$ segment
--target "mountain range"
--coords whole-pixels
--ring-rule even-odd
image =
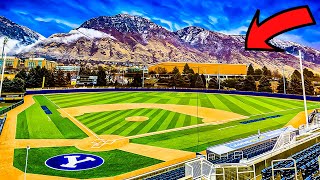
[[[247,64],[252,64],[256,67],[266,66],[272,70],[284,68],[289,75],[294,69],[299,69],[299,60],[294,56],[288,54],[275,52],[246,51],[244,47],[245,40],[245,36],[241,35],[228,35],[198,27],[192,26],[184,28],[175,32],[172,32],[158,25],[143,17],[123,14],[112,16],[100,16],[86,21],[77,28],[67,33],[58,33],[46,38],[35,32],[23,26],[21,26],[3,17],[0,17],[0,41],[5,36],[9,37],[9,53],[24,57],[35,56],[43,56],[54,59],[62,63],[77,59],[87,60],[112,61],[128,61],[141,62],[149,64],[153,64],[170,61],[175,62],[227,63],[232,64],[242,63]],[[298,50],[302,51],[304,55],[304,65],[317,72],[320,72],[320,51],[297,43],[273,39],[271,43],[291,53]]]

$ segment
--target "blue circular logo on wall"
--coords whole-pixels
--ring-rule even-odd
[[[96,168],[100,166],[104,163],[104,159],[98,156],[90,154],[86,154],[76,153],[74,154],[64,154],[52,157],[46,160],[45,165],[50,168],[57,170],[68,171],[78,171],[91,169]]]

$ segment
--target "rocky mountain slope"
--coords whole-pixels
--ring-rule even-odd
[[[35,32],[24,26],[19,25],[2,16],[0,16],[0,38],[1,48],[5,35],[9,40],[7,46],[8,50],[7,53],[10,54],[16,54],[20,52],[28,46],[32,45],[33,44],[39,40],[41,40],[45,39],[43,36],[36,32]]]
[[[192,26],[180,30],[175,32],[171,32],[143,17],[121,14],[114,16],[103,16],[91,19],[83,23],[78,29],[65,33],[54,34],[48,38],[35,43],[31,52],[28,48],[20,54],[27,57],[31,53],[35,53],[52,57],[60,61],[64,61],[72,59],[95,60],[122,61],[137,61],[152,64],[168,61],[181,62],[192,62],[215,63],[219,62],[226,63],[243,63],[247,64],[251,63],[257,67],[266,66],[272,69],[280,69],[283,65],[287,71],[291,71],[299,67],[299,62],[296,57],[284,53],[272,52],[245,51],[244,47],[245,37],[240,35],[227,35]],[[273,39],[272,43],[291,52],[298,49],[303,50],[305,61],[305,65],[320,73],[320,51],[294,43]]]

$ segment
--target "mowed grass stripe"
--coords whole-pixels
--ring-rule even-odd
[[[264,113],[272,112],[274,111],[264,106],[261,106],[260,104],[250,101],[248,97],[233,96],[233,97],[246,104],[250,105],[250,106],[255,108]]]
[[[180,105],[189,105],[190,99],[191,98],[180,98],[179,102],[177,103]]]
[[[271,104],[266,103],[262,101],[261,102],[261,98],[251,97],[246,97],[247,100],[252,102],[256,104],[258,104],[263,107],[265,107],[269,109],[273,112],[275,111],[279,111],[283,110],[283,109],[276,106],[271,105]]]
[[[122,131],[119,135],[126,136],[138,126],[139,126],[139,123],[135,123],[133,124],[126,129]],[[153,110],[146,113],[148,114],[143,115],[149,117],[149,119],[149,120],[146,121],[151,122],[154,120],[150,118],[150,115],[151,116],[158,110],[156,109],[151,109]],[[141,129],[147,128],[145,127]]]
[[[129,136],[135,135],[139,133],[139,131],[145,127],[149,122],[150,124],[150,120],[142,122],[135,128],[135,129],[128,133]],[[151,119],[155,118],[155,116],[156,116],[162,111],[164,110],[161,109],[155,109],[156,111],[152,113],[149,117]]]
[[[287,104],[280,103],[279,104],[278,99],[270,98],[262,98],[264,99],[260,99],[260,101],[267,103],[271,105],[276,106],[284,110],[286,109],[290,109],[298,107],[296,106],[289,106],[287,102]]]
[[[158,130],[162,124],[166,119],[169,115],[170,113],[170,111],[165,111],[165,112],[159,119],[152,127],[148,132],[154,132]]]
[[[169,100],[170,102],[170,99],[169,99],[161,99],[157,101],[154,103],[163,104],[167,104]]]
[[[133,116],[131,115],[135,114],[141,110],[142,109],[134,109],[136,110],[131,110],[124,112],[122,112],[122,114],[116,118],[112,119],[107,123],[109,124],[104,124],[99,127],[95,129],[95,132],[97,132],[97,134],[101,134],[111,129],[118,124],[122,122],[125,117]]]
[[[118,95],[120,94],[114,94],[114,96],[111,96],[107,97],[107,98],[102,95],[103,96],[99,96],[92,98],[85,99],[81,101],[73,102],[72,102],[66,105],[70,107],[71,106],[75,107],[78,106],[89,105],[100,104],[104,104],[104,100],[105,102],[110,104],[110,100],[118,99],[119,98],[126,99],[131,95],[129,94],[121,96]]]
[[[141,124],[143,123],[141,122],[131,122],[127,121],[124,119],[123,118],[123,122],[119,123],[119,125],[118,125],[113,128],[111,128],[115,130],[109,133],[112,134],[118,135],[127,129],[132,126],[135,127],[136,127]],[[135,116],[145,116],[150,117],[147,115],[151,112],[152,115],[152,111],[157,111],[154,109],[141,109],[139,112],[134,115]],[[128,117],[130,117],[129,115]],[[125,118],[127,118],[126,116]],[[105,131],[104,133],[106,133]]]
[[[217,109],[228,111],[230,112],[232,110],[218,98],[217,95],[213,94],[207,94],[207,96],[209,100],[214,106]]]
[[[85,125],[88,126],[91,130],[95,131],[95,129],[101,127],[101,126],[112,122],[112,120],[114,120],[120,115],[124,112],[120,111],[113,111],[113,113],[108,116],[104,116],[103,118],[95,119],[91,120],[93,123],[89,125]],[[99,114],[101,114],[100,112]]]
[[[18,114],[17,122],[16,135],[16,139],[29,139],[30,137],[28,128],[28,124],[26,115],[26,111],[24,111]]]
[[[256,108],[245,103],[240,100],[237,99],[235,95],[228,95],[230,96],[225,96],[225,98],[229,99],[231,101],[235,104],[236,104],[240,107],[244,109],[251,114],[259,114],[263,113],[263,112]]]
[[[248,112],[237,105],[225,97],[221,95],[216,95],[217,98],[223,103],[233,112],[244,115],[248,116],[252,114]]]
[[[167,112],[169,111],[163,110],[161,111],[160,112],[160,113],[155,116],[153,116],[155,117],[151,119],[150,117],[149,122],[143,129],[141,129],[138,133],[138,134],[142,134],[145,133],[150,132],[151,128],[159,121],[160,121],[161,117]],[[123,135],[125,135],[129,134],[127,133],[125,134]]]
[[[175,128],[183,127],[184,125],[185,120],[187,115],[183,114],[180,114],[179,118],[176,120]],[[186,126],[188,126],[187,124]]]
[[[55,103],[62,107],[67,107],[74,103],[82,102],[86,100],[90,100],[95,98],[97,99],[101,98],[106,97],[106,94],[104,93],[99,93],[95,94],[83,94],[76,97],[71,97],[65,96],[67,97],[58,100],[52,99],[54,98],[48,98],[51,100]],[[117,95],[116,93],[112,93],[107,95],[108,97]]]
[[[171,112],[170,110],[170,112],[166,118],[164,120],[158,129],[158,131],[165,130],[166,130],[170,123],[176,113],[175,112]]]
[[[175,114],[171,120],[168,126],[167,125],[167,129],[171,129],[176,127],[176,124],[178,120],[179,119],[181,114],[179,113],[175,113]]]
[[[79,93],[73,94],[73,93],[60,95],[49,95],[47,96],[50,100],[58,102],[61,101],[65,101],[63,100],[69,101],[71,99],[88,98],[86,97],[98,96],[104,94],[102,95],[113,94],[117,92],[112,92],[110,93]]]
[[[95,124],[96,121],[97,123],[97,120],[102,119],[105,117],[110,116],[108,115],[113,115],[114,112],[112,111],[106,111],[108,112],[93,113],[93,116],[87,117],[86,119],[82,119],[81,122],[82,122],[87,126],[91,126]]]
[[[187,115],[186,114],[185,119],[183,125],[183,126],[187,126],[191,125],[191,116]]]
[[[206,94],[200,94],[202,95],[198,97],[200,97],[200,102],[199,106],[203,107],[214,108],[215,108],[214,104],[211,102]]]

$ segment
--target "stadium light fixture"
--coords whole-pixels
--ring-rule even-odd
[[[299,58],[300,62],[300,70],[301,74],[302,88],[303,92],[304,108],[305,113],[306,125],[307,130],[309,127],[308,120],[308,116],[307,107],[306,98],[305,85],[304,81],[303,66],[302,61],[303,57],[301,56],[303,56],[301,50],[298,50],[298,57],[295,53],[294,55],[295,46],[293,49],[293,52],[291,53],[287,51],[286,52],[286,53],[294,56]]]
[[[5,67],[6,58],[5,47],[8,41],[8,37],[5,37],[3,42],[2,55],[3,64],[2,65],[1,79],[0,86],[0,97],[1,99],[2,89],[4,77],[4,73]]]

